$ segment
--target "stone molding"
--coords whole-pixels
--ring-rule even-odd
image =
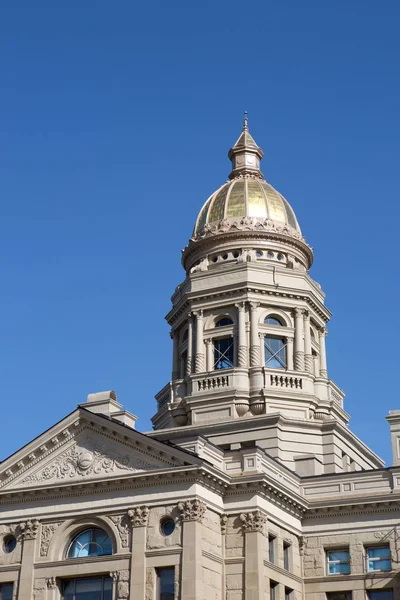
[[[181,519],[183,522],[188,521],[197,521],[201,522],[203,520],[206,509],[206,505],[201,501],[197,499],[187,500],[178,504],[178,508],[181,514]]]
[[[130,517],[127,513],[123,515],[110,515],[110,519],[114,524],[118,531],[122,547],[126,549],[129,545],[129,534],[131,527],[131,522]]]
[[[149,507],[144,505],[142,506],[133,508],[128,511],[128,516],[130,520],[132,527],[145,527],[147,524],[149,512]]]
[[[245,533],[256,532],[265,533],[265,525],[267,521],[267,517],[259,510],[254,511],[246,513],[240,513],[240,519],[242,523],[242,528]]]
[[[20,523],[19,528],[20,526],[21,536],[23,540],[35,540],[37,537],[40,524],[39,520],[33,519],[34,520],[29,520]]]
[[[55,522],[57,523],[46,524],[42,524],[41,530],[40,553],[40,557],[46,557],[48,553],[49,546],[52,538],[56,530],[62,522]]]

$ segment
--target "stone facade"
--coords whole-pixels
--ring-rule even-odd
[[[173,346],[172,379],[157,395],[157,411],[153,418],[154,430],[143,435],[135,430],[136,417],[121,407],[114,392],[93,393],[74,412],[0,464],[0,598],[5,585],[13,584],[13,598],[20,600],[61,600],[66,584],[78,588],[82,579],[112,588],[112,600],[159,600],[164,583],[175,600],[398,600],[400,596],[400,535],[397,524],[400,512],[400,410],[389,414],[393,451],[393,466],[385,469],[382,461],[349,430],[343,391],[329,378],[326,352],[327,326],[330,317],[321,287],[309,275],[314,254],[303,237],[293,211],[284,198],[263,180],[259,165],[263,154],[249,133],[246,119],[243,132],[229,154],[233,164],[229,182],[212,195],[199,214],[193,235],[182,256],[187,278],[175,290],[168,318]],[[83,545],[87,535],[94,546]]]

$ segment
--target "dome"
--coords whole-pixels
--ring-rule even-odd
[[[301,237],[301,232],[294,212],[286,199],[269,184],[264,179],[260,169],[260,162],[263,156],[263,152],[251,135],[248,129],[247,115],[245,114],[243,129],[239,138],[228,154],[232,164],[232,171],[229,176],[230,180],[211,195],[203,206],[197,218],[193,234],[194,239],[201,237],[210,229],[214,232],[226,229],[230,227],[234,228],[242,225],[244,220],[248,224],[249,220],[254,227],[272,228],[296,237]]]
[[[246,217],[253,217],[261,221],[268,219],[279,225],[288,226],[300,234],[300,228],[293,210],[285,198],[264,180],[251,175],[246,177],[240,176],[226,183],[210,196],[199,213],[194,230],[194,236],[201,234],[205,226],[222,220]]]

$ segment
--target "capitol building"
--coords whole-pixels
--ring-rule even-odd
[[[349,429],[343,390],[329,376],[327,324],[331,316],[321,286],[311,278],[313,251],[306,241],[290,203],[264,179],[261,169],[263,152],[251,135],[245,117],[242,133],[227,155],[232,163],[228,181],[212,193],[200,210],[182,259],[185,277],[173,292],[171,309],[166,318],[170,326],[172,342],[172,379],[157,393],[152,431],[140,434],[135,428],[136,417],[121,406],[114,391],[93,393],[71,413],[0,464],[0,600],[400,600],[400,409],[388,415],[394,462],[390,468]]]

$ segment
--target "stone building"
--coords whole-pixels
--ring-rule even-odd
[[[145,434],[135,431],[136,417],[121,407],[114,392],[93,393],[76,410],[0,464],[0,600],[240,600],[398,600],[400,596],[400,541],[397,526],[400,515],[400,410],[389,414],[393,451],[393,467],[385,468],[381,460],[349,430],[343,391],[329,378],[326,351],[327,323],[330,317],[321,287],[309,276],[314,254],[304,239],[294,213],[287,201],[264,179],[259,167],[263,152],[250,135],[246,118],[242,133],[229,153],[233,167],[228,180],[203,205],[181,260],[187,276],[172,295],[172,308],[167,316],[173,342],[172,380],[156,395],[157,411],[153,418],[154,430]]]

